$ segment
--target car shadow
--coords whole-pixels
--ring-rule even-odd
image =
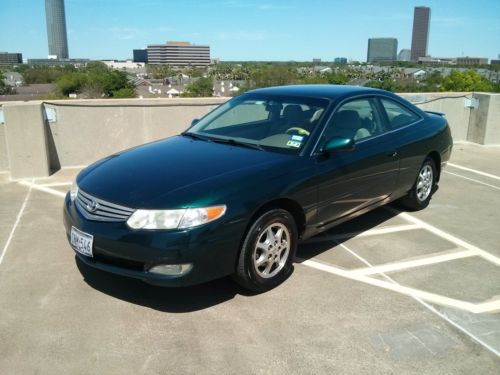
[[[179,287],[173,288],[156,286],[145,283],[139,280],[118,275],[102,271],[91,267],[82,262],[75,255],[75,262],[86,283],[96,290],[118,299],[164,312],[177,313],[183,313],[201,310],[231,300],[237,294],[251,296],[255,294],[247,291],[240,287],[228,277],[223,278],[199,285],[188,287]]]
[[[173,288],[150,285],[139,280],[102,271],[91,267],[82,262],[75,255],[75,262],[86,283],[96,290],[118,299],[164,312],[179,313],[198,311],[230,300],[238,294],[248,296],[258,295],[258,293],[249,292],[239,286],[228,277],[223,278],[195,286]],[[373,228],[396,216],[398,212],[381,207],[340,225],[324,233],[312,238],[320,240],[305,241],[300,243],[297,252],[296,263],[315,257],[354,237],[359,233]],[[352,233],[352,235],[336,240],[326,237],[340,233]],[[325,241],[320,239],[323,235]],[[397,204],[392,207],[398,208]]]
[[[295,262],[299,263],[317,256],[327,251],[335,251],[339,245],[355,237],[360,233],[374,228],[395,217],[400,212],[401,208],[397,203],[392,203],[388,205],[396,210],[395,211],[381,207],[339,225],[329,230],[307,240],[301,242],[298,247]],[[349,234],[341,238],[330,238],[330,236],[334,236],[340,234]]]

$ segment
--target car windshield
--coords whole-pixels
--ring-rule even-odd
[[[226,142],[231,144],[297,154],[304,148],[314,129],[321,120],[328,104],[328,100],[324,99],[278,96],[272,95],[246,94],[225,103],[204,117],[188,130],[185,134],[217,142]]]

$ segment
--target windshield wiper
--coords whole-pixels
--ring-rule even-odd
[[[189,137],[195,139],[206,141],[210,141],[212,140],[211,138],[202,136],[192,132],[185,131],[179,134],[182,136],[184,136]]]
[[[231,138],[230,139],[218,138],[211,138],[210,140],[214,142],[227,144],[236,146],[240,146],[255,149],[262,151],[266,150],[261,146],[257,144],[239,141]]]

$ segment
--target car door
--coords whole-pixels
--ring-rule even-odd
[[[316,161],[316,176],[318,183],[318,204],[317,217],[319,226],[327,225],[332,222],[376,203],[385,199],[391,194],[395,187],[398,175],[399,161],[397,150],[397,141],[386,130],[382,109],[375,97],[371,96],[349,100],[340,105],[329,120],[317,145],[315,153]],[[333,151],[326,154],[320,151],[322,146],[333,137],[351,138],[355,140],[354,150]]]

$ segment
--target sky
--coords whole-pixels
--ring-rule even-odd
[[[397,37],[399,49],[410,48],[414,6],[422,5],[431,7],[431,21],[428,54],[437,57],[451,57],[466,56],[498,58],[500,51],[500,0],[428,0],[419,2],[402,0],[109,0],[65,0],[69,53],[71,58],[112,59],[131,59],[133,49],[170,40],[182,40],[211,45],[211,58],[218,58],[222,61],[241,61],[252,60],[309,61],[316,57],[331,62],[336,56],[366,62],[368,37]],[[0,24],[0,51],[21,52],[24,58],[46,58],[48,54],[44,0],[0,0],[1,19]]]

